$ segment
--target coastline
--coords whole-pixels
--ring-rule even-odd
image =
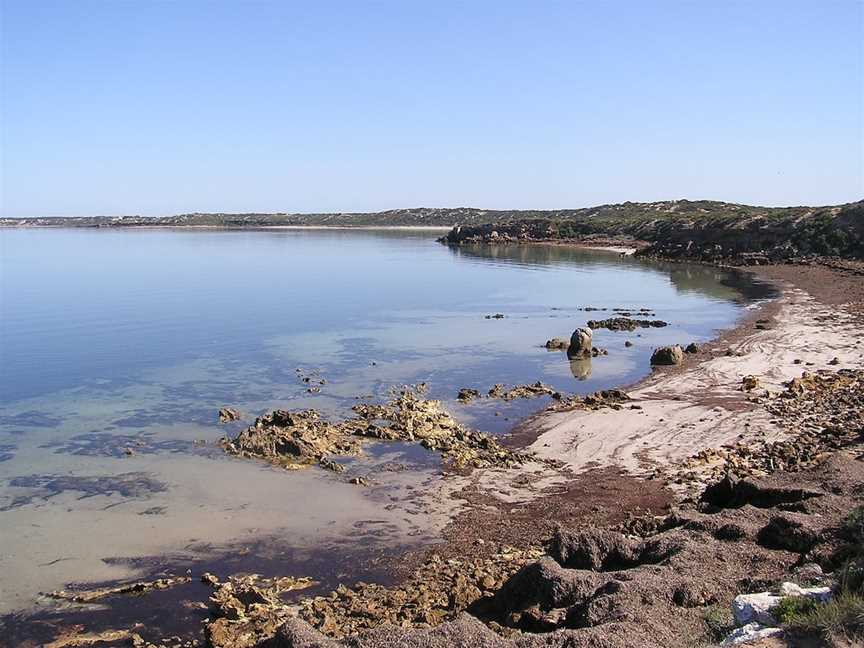
[[[778,392],[784,382],[806,371],[864,365],[864,347],[854,338],[862,322],[842,299],[851,295],[853,304],[862,302],[861,287],[854,282],[827,281],[837,270],[788,265],[745,269],[773,282],[783,282],[780,295],[753,308],[735,327],[722,332],[679,367],[660,369],[626,389],[631,399],[626,408],[575,409],[570,411],[545,410],[520,423],[512,432],[508,445],[533,449],[539,458],[562,462],[553,468],[539,460],[517,468],[476,470],[467,475],[449,475],[429,497],[461,500],[466,504],[444,531],[444,542],[388,559],[380,567],[392,576],[393,588],[417,586],[413,579],[431,561],[477,562],[479,571],[498,555],[520,555],[501,573],[508,577],[537,555],[558,526],[617,528],[632,533],[641,524],[667,516],[693,491],[694,480],[676,484],[672,469],[704,449],[737,441],[784,439],[783,429],[753,399],[754,393],[739,391],[743,375],[764,375],[763,387]],[[704,480],[710,479],[712,464],[704,465]],[[680,434],[669,435],[672,427],[683,428]],[[455,566],[456,580],[463,572]],[[307,229],[358,229],[322,227]],[[504,584],[498,577],[496,590]],[[695,486],[705,486],[697,477]],[[807,281],[796,280],[804,273]]]
[[[763,443],[791,438],[780,419],[763,409],[762,391],[782,392],[785,382],[803,373],[864,368],[864,349],[858,339],[862,321],[854,305],[864,302],[864,288],[855,278],[838,281],[836,268],[788,265],[747,269],[778,284],[780,295],[753,308],[743,320],[706,344],[682,366],[658,370],[627,389],[630,399],[623,407],[578,408],[562,412],[552,407],[529,418],[514,429],[508,444],[536,451],[539,458],[564,462],[551,470],[540,463],[519,468],[476,471],[467,477],[468,483],[452,495],[469,503],[444,532],[444,543],[402,557],[395,566],[396,593],[427,585],[416,578],[424,567],[442,560],[460,564],[479,573],[505,551],[547,551],[561,543],[562,527],[577,529],[576,533],[600,533],[606,539],[651,537],[671,524],[670,534],[678,533],[679,507],[694,507],[702,490],[716,479],[719,460],[713,456],[694,469],[692,458],[701,452],[733,443]],[[444,637],[458,632],[485,646],[511,646],[504,622],[524,631],[567,633],[572,645],[631,646],[678,646],[679,616],[689,607],[686,634],[705,632],[700,607],[732,597],[737,583],[752,567],[745,561],[720,570],[726,580],[719,591],[682,607],[680,603],[663,604],[643,621],[629,624],[622,643],[602,633],[600,620],[576,631],[560,617],[536,616],[515,591],[505,585],[471,613],[494,631],[455,611],[440,628]],[[848,451],[829,452],[805,472],[752,472],[755,479],[804,483],[823,470],[861,475],[860,461],[851,466]],[[766,552],[759,573],[773,578],[792,567],[785,555],[764,550],[749,527],[740,542],[750,551]],[[684,558],[675,569],[696,574],[686,587],[708,587],[719,571],[711,560]],[[733,513],[751,525],[765,524],[774,513],[772,505],[767,511]],[[757,372],[763,379],[759,393],[741,390],[742,377]],[[581,570],[572,575],[550,573],[546,587],[562,587]],[[406,646],[425,645],[423,631],[405,633]],[[532,566],[521,561],[510,572],[514,582]],[[683,545],[689,552],[709,541],[686,538]],[[317,598],[312,600],[331,605],[338,615],[341,603]],[[558,605],[540,597],[540,611]],[[504,619],[500,608],[511,609],[523,610]],[[717,551],[728,551],[729,540],[722,540]],[[314,615],[304,619],[322,629]],[[458,582],[443,585],[459,593]],[[827,518],[829,513],[816,510],[815,518]],[[811,275],[807,281],[795,281],[803,273]],[[551,647],[553,635],[541,634]],[[545,587],[526,583],[522,587]]]

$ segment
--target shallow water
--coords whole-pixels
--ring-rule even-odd
[[[382,553],[433,540],[447,519],[445,507],[430,509],[416,503],[416,494],[434,487],[441,480],[438,456],[405,444],[375,446],[339,476],[318,469],[290,472],[223,455],[214,442],[244,424],[217,425],[216,410],[228,404],[246,414],[245,423],[269,409],[314,407],[332,416],[346,415],[358,396],[382,398],[393,385],[423,382],[462,421],[493,433],[505,433],[516,420],[545,405],[546,400],[460,404],[454,401],[458,388],[543,381],[565,392],[582,393],[632,383],[647,374],[652,346],[705,340],[733,324],[750,302],[766,295],[765,289],[736,274],[701,266],[667,265],[621,257],[616,253],[551,246],[472,247],[453,250],[436,243],[432,232],[244,230],[1,230],[0,321],[0,613],[44,603],[36,594],[74,582],[129,577],[138,558],[167,555],[188,563],[241,546],[297,551],[344,555],[349,547]],[[624,332],[595,331],[595,345],[609,349],[609,355],[577,363],[541,346],[551,336],[568,337],[574,328],[615,313],[579,310],[648,307],[671,326]],[[346,476],[370,475],[374,486],[362,488],[345,483]],[[325,378],[320,393],[309,393],[303,375]]]

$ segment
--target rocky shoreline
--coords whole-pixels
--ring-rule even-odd
[[[207,645],[323,648],[384,646],[597,647],[710,645],[771,630],[772,646],[857,645],[845,626],[829,636],[785,622],[772,611],[786,598],[812,585],[841,596],[844,562],[859,541],[848,529],[848,515],[864,505],[864,350],[861,346],[863,293],[860,263],[830,262],[814,266],[774,265],[767,276],[800,284],[811,293],[787,285],[782,296],[715,341],[692,352],[681,365],[661,370],[626,391],[614,390],[580,399],[558,398],[549,409],[518,427],[505,446],[464,429],[436,404],[409,390],[395,394],[391,403],[358,405],[357,418],[330,423],[311,413],[273,412],[223,444],[226,451],[291,467],[317,464],[329,468],[332,455],[359,453],[363,438],[415,440],[450,457],[466,474],[457,496],[470,504],[446,529],[444,544],[404,555],[392,569],[399,577],[395,585],[352,583],[321,597],[285,598],[308,584],[299,573],[279,579],[203,577],[213,590],[206,627]],[[70,635],[54,646],[80,645],[191,646],[195,643],[147,642],[133,628],[97,636]],[[774,602],[758,616],[731,615],[730,606],[740,594],[764,593]],[[524,397],[549,391],[541,385],[493,388],[488,397]],[[623,326],[616,316],[605,325]]]

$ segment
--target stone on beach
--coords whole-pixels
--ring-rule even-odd
[[[673,345],[671,346],[666,346],[655,349],[651,357],[651,365],[680,365],[683,361],[683,351],[679,345]]]

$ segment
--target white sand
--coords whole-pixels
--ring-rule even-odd
[[[634,474],[644,474],[657,464],[682,460],[702,449],[756,436],[761,431],[768,440],[782,436],[782,430],[762,406],[747,401],[748,394],[739,390],[743,376],[756,374],[765,388],[780,392],[783,383],[805,371],[864,366],[864,349],[860,327],[844,311],[819,304],[803,291],[790,288],[781,298],[774,328],[767,330],[753,330],[730,347],[744,356],[722,356],[727,345],[716,343],[702,348],[713,349],[721,355],[680,371],[659,370],[628,394],[642,409],[554,412],[545,413],[525,424],[540,436],[530,448],[543,457],[560,459],[576,472],[597,466],[619,466]],[[841,361],[837,367],[827,364],[835,357]],[[792,363],[799,357],[803,364]]]

